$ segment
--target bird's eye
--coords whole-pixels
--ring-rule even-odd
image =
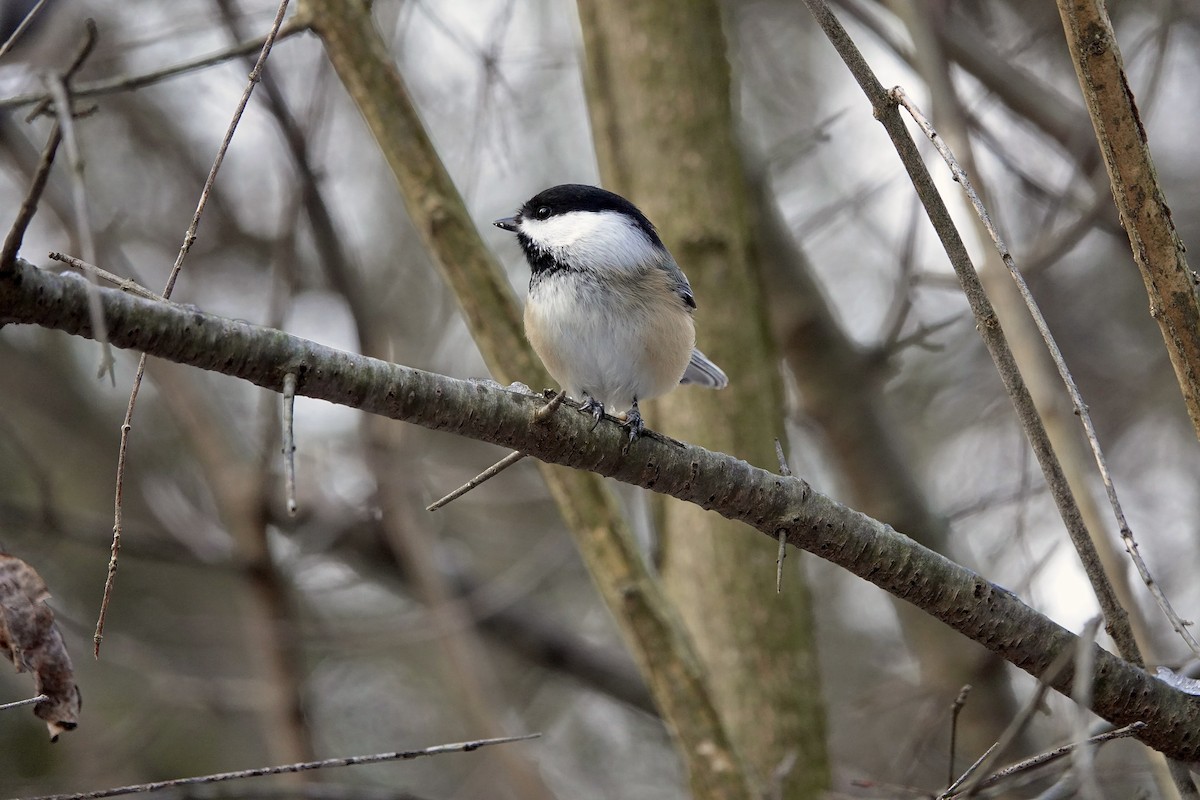
[[[535,213],[535,217],[539,220],[546,220],[551,214],[551,209],[546,206],[542,206],[537,209]]]

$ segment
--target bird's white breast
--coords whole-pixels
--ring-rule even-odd
[[[588,394],[614,411],[627,411],[635,398],[642,400],[658,396],[677,386],[687,365],[694,342],[694,322],[680,298],[672,291],[669,278],[661,269],[642,267],[636,272],[594,275],[569,272],[544,276],[533,284],[524,314],[527,337],[552,376],[577,400]]]

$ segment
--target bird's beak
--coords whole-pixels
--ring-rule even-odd
[[[512,217],[501,218],[494,221],[493,224],[497,227],[512,232],[516,232],[520,221],[520,216],[510,216]]]

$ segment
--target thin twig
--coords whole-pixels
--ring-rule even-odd
[[[899,275],[896,282],[895,296],[889,308],[883,325],[878,349],[885,353],[893,352],[913,308],[913,291],[915,280],[915,264],[921,209],[918,201],[911,204],[911,216],[904,239],[899,259]]]
[[[513,452],[488,468],[457,489],[431,504],[425,509],[430,512],[436,511],[475,488],[526,457],[525,453]],[[534,413],[534,423],[545,423],[563,403],[566,397],[565,392],[559,391],[543,406]]]
[[[540,732],[519,736],[494,738],[438,745],[418,750],[403,751],[337,758],[252,769],[131,785],[81,793],[38,796],[23,800],[91,800],[122,795],[155,791],[167,788],[215,783],[271,775],[301,772],[327,768],[364,765],[397,760],[408,760],[426,756],[457,752],[471,752],[482,747],[529,740],[541,737]]]
[[[430,512],[438,510],[458,498],[525,458],[527,454],[520,452],[513,452],[488,468],[455,490],[428,506],[426,510]]]
[[[973,687],[969,684],[965,684],[960,690],[951,707],[951,717],[948,772],[947,785],[953,784],[955,777],[955,765],[957,738],[957,725],[959,715],[965,705],[967,698]]]
[[[50,699],[44,694],[40,694],[31,698],[0,704],[0,711],[8,710],[39,703]]]
[[[61,129],[56,121],[52,126],[50,134],[44,147],[28,190],[18,210],[16,218],[6,236],[0,252],[0,274],[8,269],[19,251],[25,234],[37,210],[38,204],[46,186],[55,155],[62,140]]]
[[[1074,649],[1063,649],[1054,659],[1043,674],[1039,676],[1038,687],[1025,705],[1002,733],[994,746],[985,754],[973,776],[961,785],[960,793],[969,797],[974,795],[981,787],[982,782],[988,777],[994,764],[1021,734],[1032,720],[1034,715],[1042,706],[1051,684],[1063,670],[1071,664],[1075,656]],[[951,794],[949,790],[941,796],[947,797]]]
[[[906,109],[937,150],[950,169],[954,180],[961,185],[977,216],[987,231],[1019,291],[1057,369],[1083,427],[1116,520],[1123,543],[1134,562],[1139,574],[1173,628],[1184,640],[1194,654],[1200,657],[1200,644],[1187,629],[1187,624],[1174,610],[1138,552],[1137,545],[1118,498],[1089,410],[1041,311],[1029,287],[969,178],[945,142],[914,102],[900,87],[894,87],[888,94]]]
[[[1000,743],[997,742],[992,745],[956,780],[944,791],[937,796],[936,800],[945,800],[957,794],[960,787],[976,773],[983,765],[986,762],[990,763],[993,752],[996,751]]]
[[[63,139],[63,128],[60,121],[56,121],[53,125],[35,172],[33,180],[0,251],[0,274],[8,269],[19,251],[25,233],[36,211],[39,200],[44,191],[56,152]],[[72,78],[93,50],[97,34],[95,22],[89,18],[85,22],[85,36],[67,68],[62,72],[62,80],[64,84]],[[50,102],[50,95],[44,95],[42,102]]]
[[[148,72],[134,75],[123,75],[81,83],[72,90],[76,98],[95,97],[143,88],[184,74],[226,62],[234,58],[261,50],[268,37],[264,36],[236,44],[218,51]],[[50,98],[44,91],[11,96],[0,100],[0,110],[20,107],[47,102]],[[309,30],[308,18],[299,13],[282,26],[274,37],[275,42]]]
[[[162,294],[164,299],[169,299],[185,259],[195,239],[199,223],[226,152],[283,22],[289,0],[281,0],[270,31],[263,41],[262,48],[234,114],[227,128],[201,192],[200,198],[185,237]],[[145,372],[147,357],[144,352],[140,358],[121,430],[117,468],[113,536],[109,565],[100,609],[93,639],[93,655],[98,659],[106,616],[114,584],[120,545],[122,518],[123,485],[131,422],[137,398]]]
[[[85,273],[92,273],[97,277],[110,283],[127,292],[146,299],[162,302],[171,302],[133,280],[122,277],[81,259],[56,251],[52,251],[47,255],[50,259],[59,261]]]
[[[196,238],[199,224],[224,158],[252,93],[260,78],[262,70],[283,20],[289,0],[281,0],[270,32],[264,42],[258,58],[248,77],[247,84],[227,128],[201,192],[200,198],[176,260],[170,272],[163,296],[169,298],[182,267],[183,262]]]
[[[978,789],[989,788],[1013,776],[1045,765],[1072,753],[1082,746],[1093,747],[1116,739],[1134,736],[1146,727],[1146,723],[1139,721],[1125,726],[1090,737],[1080,742],[1073,742],[1016,763],[997,771],[991,776],[980,782]]]
[[[20,37],[32,23],[35,17],[47,2],[47,0],[39,0],[28,12],[19,24],[0,47],[0,58],[7,54]]]
[[[84,22],[85,36],[67,68],[61,73],[63,81],[69,85],[75,75],[87,60],[94,48],[98,35],[98,29],[93,18],[86,18]],[[54,99],[52,93],[48,92],[39,96],[39,100],[33,109],[27,115],[24,121],[29,122],[48,110]]]
[[[774,445],[779,465],[779,472],[781,476],[790,477],[792,473],[784,452],[780,439],[777,436],[774,440]]]
[[[778,541],[778,546],[776,568],[776,594],[782,594],[783,563],[786,557],[786,531],[780,530],[777,535]],[[791,476],[791,471],[786,459],[780,439],[776,437],[774,441],[775,449],[779,464],[780,474],[786,477]]]
[[[50,73],[45,76],[45,82],[52,98],[59,128],[62,134],[70,177],[72,208],[75,219],[76,233],[84,260],[90,263],[96,260],[95,240],[92,229],[84,177],[85,168],[82,153],[75,130],[73,103],[65,76]],[[112,385],[116,385],[114,356],[108,341],[107,329],[96,290],[99,284],[94,273],[85,271],[89,286],[89,309],[97,340],[101,346],[101,360],[97,377],[108,374]],[[96,36],[96,25],[88,19],[85,47],[89,50],[93,47]]]
[[[297,377],[295,372],[288,372],[284,377],[282,397],[283,403],[282,426],[282,450],[285,461],[285,489],[287,509],[290,516],[295,516],[297,512],[295,466],[294,410]]]

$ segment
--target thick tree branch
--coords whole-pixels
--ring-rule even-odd
[[[1060,652],[1078,646],[1078,637],[1024,604],[1015,595],[874,520],[814,491],[803,480],[775,475],[729,455],[642,438],[625,456],[623,431],[610,423],[589,434],[590,418],[566,410],[537,425],[531,421],[543,398],[505,390],[489,382],[459,380],[343,352],[274,330],[213,316],[188,307],[144,300],[107,288],[99,292],[113,345],[240,378],[278,393],[288,372],[296,373],[298,394],[520,450],[546,462],[587,470],[696,504],[752,526],[774,541],[781,530],[789,543],[825,558],[924,610],[1034,676],[1041,677]],[[1146,721],[1138,739],[1170,756],[1189,761],[1200,759],[1200,697],[1183,694],[1095,645],[1092,710],[1117,726]],[[18,259],[11,273],[0,277],[0,323],[32,323],[90,337],[86,282],[75,276],[51,274]],[[1050,681],[1054,689],[1069,695],[1074,679],[1070,666]],[[634,583],[626,596],[627,603],[643,602]]]
[[[1196,275],[1188,268],[1185,253],[1157,178],[1146,135],[1125,71],[1123,59],[1102,0],[1057,0],[1066,39],[1110,179],[1113,196],[1150,301],[1150,313],[1159,326],[1194,428],[1200,436],[1200,303],[1195,292]]]

